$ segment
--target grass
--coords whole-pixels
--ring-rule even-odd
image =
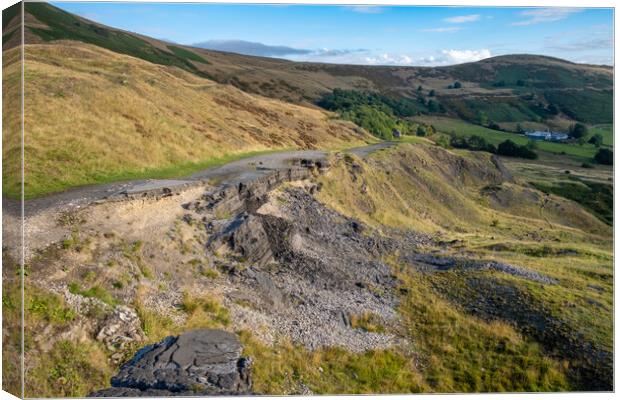
[[[15,4],[7,8],[2,11],[2,21],[3,29],[5,29],[11,21],[14,18],[21,13],[21,4]]]
[[[147,342],[152,343],[160,340],[169,335],[177,335],[186,331],[201,328],[226,328],[230,323],[230,317],[227,309],[221,305],[217,298],[209,296],[193,296],[186,292],[179,307],[179,311],[183,313],[185,319],[183,324],[175,324],[173,320],[166,316],[159,315],[144,305],[144,297],[146,294],[146,288],[142,286],[138,288],[136,300],[134,305],[137,311],[141,321],[143,330],[148,338]]]
[[[56,340],[52,334],[41,334],[46,328],[52,332],[68,330],[76,321],[77,315],[63,300],[60,296],[31,284],[26,280],[24,314],[25,334],[24,338],[26,370],[25,379],[25,397],[85,397],[95,388],[106,387],[112,374],[103,347],[93,339],[87,338],[77,343],[70,342],[66,340]],[[3,274],[3,331],[4,335],[3,346],[3,389],[20,396],[21,376],[20,368],[21,336],[19,332],[21,316],[20,307],[20,287],[13,277]],[[6,252],[3,256],[3,271],[8,271],[13,262]],[[39,346],[49,345],[49,350],[42,351]]]
[[[51,323],[65,325],[76,319],[76,313],[65,305],[61,298],[55,294],[34,290],[28,290],[29,294],[27,297],[25,308],[29,314]]]
[[[415,119],[427,124],[431,124],[439,131],[445,133],[449,133],[453,132],[460,136],[468,136],[477,135],[483,137],[492,144],[496,145],[508,139],[520,145],[527,145],[529,139],[522,135],[492,130],[481,126],[472,124],[461,120],[445,117],[417,117]],[[595,146],[590,144],[578,145],[540,141],[538,144],[539,150],[557,154],[565,154],[591,160],[596,152]]]
[[[613,147],[614,143],[613,130],[613,124],[599,124],[592,126],[588,129],[590,136],[596,134],[601,134],[603,137],[603,145]]]
[[[356,132],[351,123],[329,119],[325,112],[248,94],[226,85],[218,85],[211,81],[172,67],[164,67],[86,44],[57,44],[51,45],[28,45],[26,51],[27,64],[25,68],[28,96],[25,106],[27,139],[25,144],[26,198],[32,198],[78,186],[133,179],[180,177],[201,169],[251,155],[291,148],[335,148],[365,144],[370,135]],[[12,197],[19,196],[20,139],[17,135],[3,138],[3,192]],[[5,51],[4,72],[6,90],[15,91],[19,88],[18,48]],[[6,119],[7,132],[19,132],[19,120]],[[15,110],[19,106],[17,97],[4,103],[5,111]],[[70,119],[66,113],[67,109],[72,110]]]
[[[66,340],[60,340],[53,345],[50,351],[42,355],[37,364],[26,376],[26,397],[85,397],[95,388],[100,388],[108,386],[112,372],[107,363],[106,356],[100,348],[91,342],[77,344]]]
[[[204,75],[189,60],[205,62],[202,58],[196,54],[175,46],[168,47],[173,52],[167,52],[136,36],[128,33],[86,22],[75,17],[71,14],[45,3],[30,3],[25,5],[26,12],[35,16],[39,22],[46,24],[46,28],[40,27],[28,26],[28,29],[45,41],[60,40],[74,40],[96,45],[118,53],[124,54],[139,58],[153,63],[178,67],[199,75]]]
[[[117,299],[106,289],[98,284],[93,286],[88,289],[84,290],[80,289],[80,285],[76,282],[71,282],[68,286],[69,291],[73,294],[77,294],[81,295],[85,297],[94,298],[98,299],[107,304],[111,306],[115,306],[119,303]]]
[[[349,315],[350,324],[352,329],[361,329],[368,332],[376,332],[380,333],[386,331],[379,316],[370,312],[366,311],[358,315],[359,314],[355,314]]]
[[[296,346],[285,340],[281,340],[273,347],[262,344],[252,337],[251,333],[244,331],[239,334],[244,347],[244,353],[254,358],[253,381],[253,388],[256,392],[270,394],[292,394],[299,393],[301,383],[307,385],[315,394],[368,394],[391,393],[419,393],[428,389],[419,373],[415,370],[414,360],[393,350],[369,351],[361,354],[351,353],[339,348],[329,348],[310,352],[302,347]]]
[[[444,240],[459,239],[459,245],[447,252],[467,252],[471,258],[492,259],[526,268],[557,279],[558,285],[544,285],[503,274],[472,274],[477,279],[496,279],[527,294],[532,307],[563,323],[562,340],[592,343],[593,348],[612,351],[612,302],[613,258],[611,230],[586,210],[571,202],[557,198],[549,199],[544,212],[519,183],[497,185],[498,197],[504,199],[501,203],[492,203],[484,194],[493,180],[492,167],[484,154],[461,151],[449,152],[429,146],[404,144],[361,160],[352,156],[334,163],[327,175],[321,178],[323,185],[318,197],[324,203],[346,215],[380,228],[385,225],[424,231],[438,235]],[[386,260],[393,268],[401,283],[400,312],[421,368],[419,372],[430,391],[442,392],[499,391],[544,391],[575,390],[579,384],[573,377],[575,365],[583,365],[582,355],[567,353],[555,354],[548,349],[553,343],[540,343],[540,334],[535,334],[523,324],[501,317],[482,319],[465,308],[464,299],[475,298],[465,290],[468,278],[452,272],[423,274],[405,265],[395,256]],[[351,163],[358,164],[353,180]],[[601,364],[600,372],[609,366]]]
[[[209,61],[208,61],[198,54],[191,51],[178,46],[174,46],[171,45],[167,46],[173,53],[179,57],[186,59],[192,60],[193,61],[197,61],[202,63],[209,64]]]
[[[611,226],[613,225],[613,186],[609,184],[597,183],[576,178],[572,181],[559,181],[554,184],[547,184],[536,182],[531,182],[535,187],[543,192],[550,193],[578,202],[599,218]]]
[[[426,365],[424,372],[425,377],[433,391],[444,392],[562,391],[570,388],[561,364],[545,356],[538,345],[534,341],[524,338],[509,325],[501,321],[485,322],[463,312],[433,292],[425,276],[405,269],[398,272],[407,294],[403,296],[400,308],[408,331],[412,338]]]

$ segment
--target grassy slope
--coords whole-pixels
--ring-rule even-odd
[[[141,177],[166,177],[182,175],[209,165],[256,152],[288,148],[338,148],[363,144],[370,138],[349,123],[334,120],[324,112],[244,93],[231,86],[221,85],[176,68],[157,65],[88,45],[67,42],[50,45],[26,45],[26,89],[28,96],[25,104],[26,120],[26,196],[32,197],[74,186]],[[16,48],[5,53],[5,85],[9,89],[17,85]],[[6,138],[3,149],[3,157],[9,164],[18,154],[19,142]],[[9,168],[4,175],[4,192],[14,196],[18,189],[17,177]],[[12,98],[7,100],[4,107],[11,107]]]
[[[546,114],[537,109],[539,103],[553,102],[564,111],[564,117],[578,118],[589,123],[611,123],[611,102],[612,70],[606,67],[582,65],[542,56],[520,55],[496,57],[479,62],[439,68],[401,67],[387,67],[298,63],[281,60],[247,56],[172,45],[162,41],[110,28],[71,14],[45,3],[28,3],[25,8],[37,22],[29,24],[33,40],[44,41],[63,39],[79,40],[163,65],[175,65],[188,71],[208,77],[223,83],[231,83],[243,90],[295,103],[314,103],[322,94],[334,88],[374,89],[397,96],[410,97],[413,89],[421,85],[426,93],[431,89],[435,90],[438,98],[445,102],[449,112],[471,120],[480,109],[496,122],[503,123],[518,121],[537,121]],[[459,89],[447,89],[457,79],[464,85]],[[496,81],[504,81],[504,87],[492,86]],[[517,85],[517,80],[523,80],[524,86]],[[534,97],[527,101],[524,95]]]
[[[57,8],[44,3],[27,3],[24,10],[36,18],[38,24],[27,24],[29,29],[45,42],[56,40],[74,40],[96,45],[118,53],[129,55],[158,64],[170,66],[176,66],[199,75],[206,76],[191,62],[209,63],[204,58],[195,53],[177,46],[157,46],[137,35],[106,27],[81,18]]]
[[[399,149],[383,151],[365,162],[355,158],[338,162],[322,180],[323,188],[319,195],[321,200],[338,211],[379,227],[384,224],[404,228],[414,228],[461,242],[449,252],[468,253],[473,257],[489,258],[520,265],[558,279],[561,284],[544,287],[522,279],[491,274],[488,279],[502,279],[530,296],[536,308],[566,322],[572,332],[580,332],[580,340],[586,340],[607,351],[612,350],[612,248],[611,229],[574,203],[552,195],[542,212],[539,204],[542,194],[515,183],[502,183],[493,195],[485,189],[495,177],[480,172],[493,170],[485,155],[459,152],[465,159],[440,149],[419,145],[403,145]],[[410,331],[417,351],[428,358],[427,366],[421,371],[425,382],[438,391],[537,390],[555,390],[571,387],[564,377],[568,372],[561,356],[549,359],[536,339],[523,334],[499,320],[494,322],[476,319],[443,293],[459,293],[469,276],[447,272],[430,276],[405,267],[396,258],[389,260],[409,290],[401,310],[412,327]],[[356,179],[352,179],[352,162],[363,167]],[[509,355],[499,350],[511,342]]]
[[[533,304],[568,322],[571,332],[581,332],[580,341],[586,340],[605,350],[612,347],[612,304],[613,282],[611,229],[570,201],[552,196],[543,212],[532,193],[518,183],[497,183],[501,179],[486,153],[450,152],[431,145],[403,143],[394,149],[380,151],[365,161],[352,156],[337,158],[327,174],[319,178],[323,185],[318,197],[330,207],[378,227],[386,225],[438,234],[442,240],[461,240],[447,252],[514,263],[559,279],[559,285],[543,285],[497,273],[475,272],[471,275],[448,272],[435,274],[419,273],[402,263],[397,253],[384,259],[399,279],[400,312],[403,325],[394,333],[407,337],[412,346],[355,354],[334,348],[309,351],[279,339],[272,347],[259,343],[250,332],[240,332],[246,353],[254,358],[253,382],[256,392],[268,394],[298,393],[301,381],[316,393],[377,393],[511,391],[553,391],[575,389],[570,373],[570,362],[560,354],[549,354],[537,340],[501,318],[485,319],[472,314],[447,294],[468,295],[465,284],[469,278],[498,279],[530,294]],[[59,342],[47,353],[38,355],[36,366],[28,375],[38,396],[82,396],[107,385],[106,380],[113,372],[105,361],[107,350],[91,338],[78,346],[71,342]],[[138,311],[149,344],[166,336],[201,327],[230,328],[230,317],[216,297],[193,298],[185,295],[179,310],[188,316],[183,324],[176,323],[146,306],[147,288],[138,286],[133,305]],[[31,291],[27,301],[30,332],[39,332],[48,324],[56,333],[65,330],[75,317],[55,295]],[[14,286],[3,299],[5,305],[17,304],[18,292]],[[491,196],[486,189],[493,181],[501,188]],[[96,255],[87,251],[83,256],[95,264]],[[93,284],[86,277],[80,284],[85,288]]]

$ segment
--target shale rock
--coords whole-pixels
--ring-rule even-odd
[[[115,363],[124,357],[123,351],[128,348],[130,344],[144,340],[145,337],[141,327],[139,318],[135,310],[125,306],[117,306],[109,317],[105,321],[103,326],[100,330],[96,337],[99,341],[103,342],[107,349],[113,352],[111,358]]]
[[[118,374],[111,379],[112,388],[105,389],[91,394],[91,397],[113,397],[214,395],[248,394],[251,389],[251,359],[241,357],[242,346],[234,334],[219,330],[209,330],[205,329],[188,332],[177,337],[170,336],[155,344],[147,346],[138,351],[132,360],[122,366]]]

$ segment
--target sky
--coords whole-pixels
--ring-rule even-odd
[[[52,2],[56,6],[89,19],[114,27],[181,44],[235,52],[301,61],[379,65],[402,65],[429,66],[448,65],[474,61],[498,55],[524,53],[554,56],[574,62],[613,65],[613,10],[609,8],[558,8],[373,6],[265,5],[151,3],[84,3]]]

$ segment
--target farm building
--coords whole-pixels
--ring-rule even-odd
[[[541,131],[534,131],[532,132],[525,132],[525,136],[533,140],[559,141],[563,141],[568,139],[568,134],[559,132]]]

